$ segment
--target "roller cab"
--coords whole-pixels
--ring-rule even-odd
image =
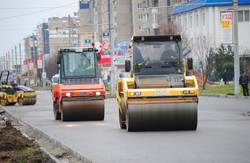
[[[105,87],[102,81],[98,76],[97,69],[97,62],[100,57],[96,49],[92,48],[82,48],[72,49],[60,49],[58,55],[57,62],[59,66],[59,83],[53,85],[52,90],[53,109],[54,115],[55,120],[69,121],[76,120],[104,120],[104,99],[106,98],[106,94]]]
[[[120,127],[129,131],[160,130],[196,130],[197,126],[197,106],[199,98],[198,88],[196,80],[194,76],[186,76],[186,65],[181,52],[181,37],[177,35],[173,35],[171,36],[139,36],[133,37],[132,55],[132,59],[125,62],[125,70],[130,73],[127,78],[119,78],[117,88],[117,98],[119,109],[119,117]],[[192,67],[192,64],[187,67]]]

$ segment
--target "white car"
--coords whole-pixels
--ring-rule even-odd
[[[58,84],[59,82],[59,74],[58,76],[57,74],[53,76],[51,80],[51,92],[54,84]]]

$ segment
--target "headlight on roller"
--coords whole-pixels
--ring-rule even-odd
[[[196,92],[193,90],[189,90],[191,91],[187,90],[185,90],[184,89],[183,94],[194,94]]]
[[[71,95],[71,93],[66,93],[65,95],[68,97],[72,96]]]
[[[131,92],[128,94],[133,95],[141,95],[141,92]]]
[[[98,97],[101,93],[102,92],[95,92],[95,93]]]

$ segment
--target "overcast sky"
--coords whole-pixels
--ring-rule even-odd
[[[79,4],[79,0],[1,0],[0,3],[0,56],[4,56],[9,50],[10,54],[15,45],[18,46],[21,41],[22,45],[22,52],[23,50],[23,38],[27,35],[32,35],[32,33],[35,33],[36,26],[44,22],[48,22],[48,17],[62,17],[70,15],[73,16],[73,12],[78,12]]]

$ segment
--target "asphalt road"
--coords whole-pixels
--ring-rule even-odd
[[[51,91],[38,91],[38,103],[34,106],[20,106],[18,105],[5,107],[16,116],[23,121],[31,124],[53,137],[74,149],[94,162],[107,163],[121,163],[134,162],[153,163],[180,162],[195,163],[206,162],[221,163],[250,162],[250,116],[245,116],[244,113],[250,110],[250,100],[244,99],[227,98],[207,97],[201,96],[198,107],[198,114],[199,118],[198,123],[198,127],[196,131],[169,131],[129,132],[120,129],[118,121],[118,106],[115,98],[106,99],[105,104],[105,121],[89,121],[67,122],[55,121],[53,117]]]

